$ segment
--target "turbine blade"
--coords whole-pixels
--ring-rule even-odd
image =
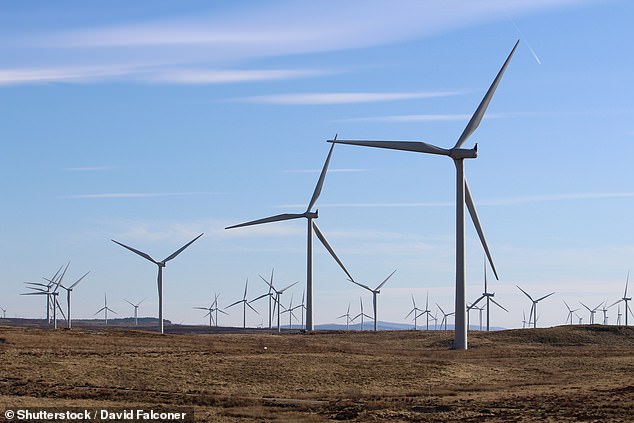
[[[532,297],[525,291],[520,287],[517,285],[516,285],[518,289],[519,289],[532,301],[533,301]]]
[[[322,169],[316,186],[307,208],[306,213],[310,212],[320,195],[322,189],[326,174],[329,164],[334,147],[334,142],[330,149],[325,162]],[[337,137],[335,134],[335,141]]]
[[[460,148],[470,136],[478,127],[482,119],[500,81],[520,41],[518,40],[510,53],[504,63],[475,112],[455,145],[454,148]]]
[[[239,300],[225,307],[225,309],[227,309],[238,304],[243,302],[245,300]]]
[[[330,254],[334,260],[338,263],[340,267],[349,278],[353,281],[353,278],[342,262],[338,257],[334,250],[330,245],[314,221],[312,223],[315,233],[322,244]]]
[[[508,310],[492,298],[489,300],[505,311],[508,312]]]
[[[485,297],[483,294],[482,296],[478,298],[475,302],[471,304],[470,308],[472,308],[476,306],[484,297],[485,299]]]
[[[373,292],[373,290],[369,287],[363,284],[357,282],[351,279],[349,279],[349,281],[357,285],[366,289],[371,292]]]
[[[483,230],[481,226],[475,206],[468,185],[466,178],[465,179],[465,202],[472,220],[488,259],[491,267],[497,280],[499,280],[499,278],[491,256],[491,254],[486,241]]]
[[[246,305],[250,308],[257,314],[259,315],[259,312],[255,309],[247,302]]]
[[[556,293],[554,292],[551,293],[540,298],[535,301],[538,302]]]
[[[297,284],[298,283],[300,282],[298,281],[297,281],[293,283],[284,288],[279,291],[278,290],[278,294],[282,294],[284,291],[293,286]]]
[[[226,315],[230,315],[224,311],[220,309],[217,310],[217,311]]]
[[[265,293],[267,294],[264,294],[253,299],[248,302],[251,303],[252,303],[262,298],[269,296],[271,294]]]
[[[248,277],[246,280],[244,293],[243,298],[243,300],[246,300],[247,295],[248,281]]]
[[[194,242],[202,236],[205,234],[203,233],[202,233],[189,242],[172,254],[163,260],[163,264],[164,263],[173,259]]]
[[[610,308],[615,305],[616,305],[624,300],[622,299],[621,299],[608,306],[608,308]]]
[[[115,240],[111,239],[111,241],[133,252],[150,261],[156,264],[158,264],[159,263],[155,260],[149,255],[143,252],[128,246],[119,242]]]
[[[396,271],[396,268],[375,290],[376,291],[380,290],[383,285],[387,282]]]
[[[627,292],[629,281],[629,269],[628,271],[626,280],[626,284],[624,294],[624,298],[627,297]]]
[[[74,287],[84,278],[91,272],[89,271],[88,271],[68,288],[68,289],[72,289]]]
[[[328,140],[328,142],[344,144],[380,148],[405,151],[442,155],[449,156],[450,154],[450,150],[445,149],[423,142],[399,141],[383,141],[361,140]]]
[[[296,214],[287,213],[268,217],[239,224],[227,227],[224,229],[231,229],[235,228],[255,225],[274,222],[295,219],[305,217],[305,214]]]
[[[126,302],[134,307],[136,307],[136,305],[126,299],[123,300],[126,301]]]

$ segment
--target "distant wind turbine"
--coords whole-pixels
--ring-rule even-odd
[[[3,317],[1,318],[6,319],[6,311],[8,311],[4,308],[0,307],[0,311],[1,309],[3,313]]]
[[[159,306],[159,316],[161,334],[164,333],[163,310],[163,283],[162,279],[163,269],[166,265],[167,262],[173,259],[204,234],[202,233],[162,261],[158,261],[154,259],[149,255],[139,250],[133,248],[114,240],[111,241],[137,254],[158,266],[158,275],[157,279]]]
[[[271,274],[270,285],[265,278],[259,275],[262,280],[269,286],[268,292],[253,299],[248,302],[252,303],[268,296],[268,311],[269,329],[272,329],[272,319],[273,313],[272,302],[275,296],[275,294],[272,289],[273,280],[274,272],[273,268]],[[303,320],[303,315],[302,318]],[[303,322],[302,325],[303,327]]]
[[[276,289],[274,285],[265,279],[260,276],[270,287],[273,291],[275,295],[273,307],[273,313],[275,313],[275,307],[277,304],[277,329],[279,333],[281,330],[280,318],[282,305],[281,302],[281,296],[286,290],[300,282],[298,281],[293,283],[289,285],[282,289]]]
[[[518,40],[494,80],[490,87],[453,148],[449,149],[442,148],[423,142],[348,140],[330,140],[328,142],[407,151],[448,156],[453,160],[456,168],[456,257],[455,328],[454,349],[467,350],[466,293],[465,227],[464,208],[465,203],[495,275],[499,279],[489,251],[473,200],[466,181],[464,170],[464,159],[477,158],[477,143],[473,149],[466,149],[462,146],[478,127],[510,61],[518,45]]]
[[[362,332],[364,329],[364,317],[371,318],[373,318],[364,313],[362,298],[360,298],[360,313],[351,319],[352,323],[353,322],[358,318],[360,318],[360,328]]]
[[[350,330],[349,329],[349,324],[351,320],[350,317],[350,308],[351,304],[349,303],[346,313],[342,315],[337,317],[337,319],[344,318],[345,316],[346,320],[346,331]]]
[[[380,292],[380,290],[396,271],[395,269],[380,285],[373,289],[366,285],[356,282],[337,255],[325,237],[316,224],[313,221],[313,228],[318,238],[333,258],[336,261],[347,276],[349,281],[371,292],[373,296],[374,326],[374,331],[377,331],[377,296]]]
[[[61,284],[61,278],[60,281],[60,287],[66,290],[67,294],[67,328],[70,329],[72,328],[71,307],[71,294],[74,287],[90,273],[90,270],[82,276],[72,284],[68,288]]]
[[[102,310],[104,313],[105,325],[109,324],[108,323],[108,311],[113,312],[111,313],[117,314],[114,310],[110,309],[107,304],[107,296],[105,292],[104,295],[104,307],[103,307],[97,311],[94,315],[96,315],[100,313]]]
[[[313,316],[313,283],[312,279],[313,275],[312,268],[312,227],[313,219],[318,218],[318,211],[312,211],[315,204],[321,193],[327,171],[334,146],[334,143],[330,149],[327,157],[322,169],[316,186],[305,213],[285,213],[239,224],[228,227],[224,229],[229,229],[248,226],[301,218],[307,218],[307,274],[306,297],[306,330],[311,331],[314,329]]]
[[[563,301],[566,306],[568,310],[568,315],[566,321],[566,325],[570,320],[570,325],[572,325],[574,324],[573,319],[573,314],[580,309],[576,308],[578,309],[571,309],[569,305],[564,300],[564,301]]]
[[[625,326],[628,326],[628,310],[634,317],[634,314],[628,304],[628,302],[632,300],[632,298],[627,296],[627,292],[629,281],[629,271],[628,271],[626,279],[626,283],[625,288],[624,295],[621,299],[610,305],[611,308],[614,305],[621,303],[619,302],[624,302],[624,304]]]
[[[508,312],[509,311],[496,301],[493,298],[496,293],[489,293],[487,287],[487,263],[485,257],[484,264],[484,291],[481,296],[475,302],[471,304],[471,308],[475,308],[476,304],[486,297],[486,321],[487,319],[486,327],[486,331],[490,331],[490,301],[496,305],[504,311]]]
[[[596,306],[595,308],[591,309],[586,305],[584,303],[580,302],[581,305],[589,311],[590,315],[590,316],[589,320],[590,324],[594,324],[594,317],[596,312],[603,303],[603,302]]]
[[[246,280],[244,293],[243,298],[243,299],[237,301],[225,307],[225,309],[227,309],[238,304],[243,303],[243,328],[246,328],[246,308],[247,306],[252,309],[255,313],[259,315],[259,313],[252,307],[247,299],[248,279],[248,277]]]
[[[532,304],[531,311],[529,315],[529,324],[530,326],[531,317],[533,317],[533,327],[536,328],[537,322],[537,303],[550,296],[554,294],[556,292],[553,292],[549,294],[539,298],[535,300],[525,291],[520,287],[516,285],[519,290],[521,291],[531,300]]]
[[[433,316],[431,316],[431,312],[429,308],[429,296],[427,291],[426,297],[426,301],[425,310],[424,310],[417,316],[420,317],[425,314],[426,316],[426,330],[429,331],[429,319],[432,318],[433,320]]]
[[[147,298],[142,299],[139,303],[135,304],[130,301],[126,299],[123,300],[125,301],[132,306],[133,306],[134,310],[134,314],[135,326],[138,326],[138,309],[141,303],[143,303]]]
[[[416,306],[415,300],[413,294],[411,294],[412,304],[413,302],[413,307],[410,311],[404,318],[407,319],[410,315],[414,314],[414,330],[417,330],[417,318],[421,316],[421,315],[426,313],[422,310]]]
[[[455,312],[447,313],[445,313],[443,309],[437,304],[436,304],[438,308],[441,312],[443,314],[443,318],[440,325],[442,327],[444,323],[444,330],[447,330],[447,327],[448,317],[452,315],[455,315]]]

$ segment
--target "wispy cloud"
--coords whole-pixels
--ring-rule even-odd
[[[366,103],[405,100],[425,98],[444,97],[458,95],[458,92],[446,91],[441,91],[437,92],[365,92],[317,93],[303,93],[283,94],[256,96],[243,98],[238,100],[254,103],[282,105],[320,105],[343,104]]]
[[[151,82],[157,82],[181,84],[215,84],[264,81],[283,80],[324,75],[333,72],[318,70],[292,70],[288,69],[268,70],[200,70],[186,70],[162,71],[155,74],[149,75],[147,79]]]
[[[266,80],[292,77],[287,74],[268,74],[212,75],[205,68],[223,70],[231,63],[244,62],[264,57],[273,57],[371,47],[416,39],[470,26],[580,3],[585,0],[493,0],[465,2],[461,0],[436,1],[405,0],[394,3],[377,0],[353,0],[341,3],[337,1],[303,2],[268,2],[245,8],[238,7],[193,9],[179,16],[104,25],[89,23],[84,27],[34,30],[30,28],[21,32],[19,24],[3,33],[3,47],[4,56],[17,52],[12,59],[17,68],[0,70],[0,85],[49,81],[89,81],[106,79],[118,76],[134,81],[146,76],[157,82],[177,83],[206,83],[231,80]],[[140,62],[147,64],[140,69],[128,69]],[[300,101],[300,99],[279,99],[270,101]],[[175,66],[182,67],[179,71],[170,70]],[[329,102],[345,100],[330,98]],[[208,64],[200,70],[200,63]],[[370,101],[366,98],[353,101]],[[327,101],[322,98],[311,101]]]
[[[174,192],[170,193],[110,193],[88,194],[69,195],[59,196],[58,199],[124,199],[147,198],[179,196],[196,196],[213,195],[213,192]]]
[[[67,167],[62,169],[63,171],[78,172],[83,172],[100,171],[111,170],[114,168],[110,166],[81,166],[79,167]]]

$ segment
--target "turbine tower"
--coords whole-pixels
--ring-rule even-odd
[[[268,293],[259,296],[248,302],[252,303],[262,298],[268,297],[269,301],[268,302],[268,311],[269,325],[269,329],[272,329],[272,317],[273,313],[272,302],[275,295],[272,290],[271,286],[273,283],[274,270],[273,268],[271,274],[270,285],[265,278],[259,275],[262,280],[269,285]],[[303,322],[302,325],[303,327]]]
[[[275,314],[275,306],[277,303],[277,328],[278,332],[281,332],[280,317],[282,305],[281,302],[281,296],[285,291],[300,282],[298,281],[293,283],[280,290],[276,289],[273,284],[265,280],[267,279],[262,278],[269,286],[272,290],[275,296],[274,300],[273,309],[273,314]]]
[[[111,241],[137,254],[158,266],[158,273],[157,282],[158,288],[159,310],[160,332],[164,334],[163,309],[163,284],[162,277],[163,269],[168,261],[172,260],[195,241],[203,235],[202,233],[162,261],[157,261],[147,254],[143,252],[133,248],[114,240]]]
[[[411,294],[412,301],[413,303],[413,307],[410,311],[404,318],[407,319],[413,312],[414,316],[414,330],[417,330],[417,319],[426,312],[422,310],[416,306],[415,300],[413,294]],[[419,315],[418,312],[422,312]]]
[[[8,311],[4,308],[0,307],[0,310],[2,310],[3,316],[3,317],[1,318],[6,319],[6,311]]]
[[[424,314],[426,314],[426,330],[429,331],[429,319],[432,318],[432,319],[435,317],[431,316],[431,312],[429,309],[428,302],[429,304],[429,296],[427,291],[426,299],[426,303],[425,310],[424,310],[417,316],[420,317]]]
[[[443,309],[436,303],[436,304],[438,308],[441,312],[443,314],[443,318],[440,325],[442,327],[444,322],[444,330],[447,330],[447,318],[452,315],[455,315],[455,312],[447,313],[445,313]]]
[[[536,328],[537,320],[537,303],[542,300],[554,294],[556,292],[553,292],[549,294],[539,298],[535,300],[525,291],[520,287],[516,285],[518,289],[519,289],[531,300],[532,304],[528,323],[530,327],[531,317],[533,318],[533,327]]]
[[[364,313],[362,298],[360,296],[360,313],[350,320],[353,322],[358,318],[360,318],[360,330],[363,331],[364,325],[364,317],[371,318],[373,318]]]
[[[475,302],[471,304],[470,308],[475,308],[479,310],[476,306],[482,299],[486,298],[486,321],[487,319],[486,328],[486,332],[490,331],[490,302],[492,302],[503,310],[507,312],[509,311],[496,301],[493,298],[496,293],[489,293],[487,287],[487,268],[486,257],[484,263],[484,291],[481,296]],[[480,314],[481,316],[481,310]]]
[[[342,315],[337,317],[337,319],[344,318],[345,316],[346,320],[346,331],[350,330],[349,329],[349,324],[351,320],[350,317],[350,308],[351,304],[349,303],[346,313]]]
[[[478,127],[510,61],[518,45],[518,40],[494,80],[490,87],[453,148],[449,149],[442,148],[423,142],[388,141],[346,140],[330,140],[328,142],[416,152],[448,156],[453,160],[456,168],[456,283],[455,304],[456,316],[454,348],[460,350],[467,350],[466,298],[465,228],[464,207],[465,202],[470,215],[495,275],[499,279],[489,251],[473,200],[468,187],[464,172],[464,159],[477,158],[477,143],[473,149],[462,148],[463,145]]]
[[[313,317],[313,287],[312,278],[313,274],[312,269],[312,227],[313,219],[318,218],[318,211],[312,211],[315,204],[321,193],[326,174],[334,147],[334,143],[330,149],[314,191],[307,208],[304,213],[286,213],[230,226],[224,229],[229,229],[274,222],[302,218],[307,218],[307,269],[306,302],[306,330],[311,332],[314,328]]]
[[[396,271],[395,269],[383,282],[374,289],[373,289],[366,285],[357,282],[350,278],[349,281],[367,290],[372,293],[373,297],[373,308],[374,318],[373,316],[374,324],[374,331],[377,331],[377,296],[380,292],[380,290]]]

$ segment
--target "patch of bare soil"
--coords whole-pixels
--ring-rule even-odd
[[[32,328],[0,327],[0,405],[7,407],[194,407],[197,421],[230,422],[244,421],[317,422],[334,420],[408,422],[608,421],[634,422],[634,328],[595,325],[518,330],[485,333],[471,332],[469,351],[450,351],[452,332],[434,331],[275,333],[264,332],[160,335],[152,332],[125,330],[47,330]]]

